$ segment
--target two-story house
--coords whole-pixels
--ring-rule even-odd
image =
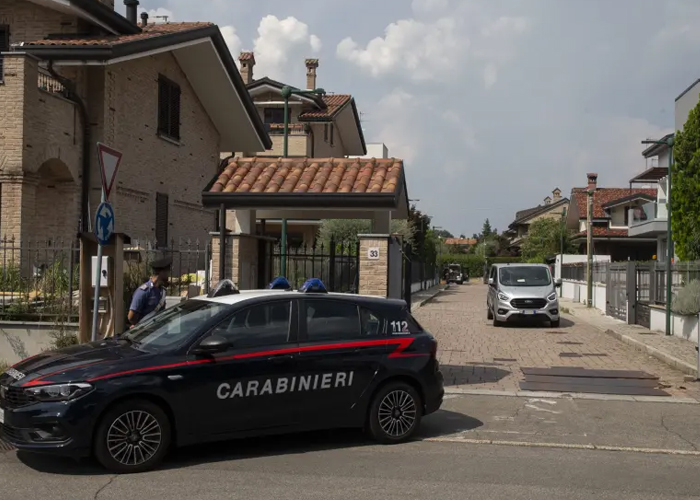
[[[569,199],[561,197],[561,189],[555,188],[552,192],[552,196],[547,196],[544,200],[543,204],[527,209],[516,212],[514,220],[509,226],[506,235],[510,237],[510,245],[513,250],[518,251],[529,231],[530,224],[537,220],[549,218],[560,220],[567,211],[569,204]]]
[[[631,237],[629,233],[630,215],[640,211],[644,205],[655,200],[657,195],[656,188],[602,188],[597,185],[598,174],[590,173],[588,177],[588,188],[572,188],[570,208],[567,213],[566,221],[567,227],[575,232],[573,243],[577,245],[580,255],[587,252],[588,217],[589,191],[591,192],[592,216],[592,238],[594,255],[609,255],[612,261],[639,260],[651,260],[657,252],[657,238],[645,238]]]
[[[289,98],[288,135],[288,157],[331,158],[340,158],[366,155],[367,149],[358,111],[354,98],[348,94],[334,94],[326,90],[326,95],[293,95]],[[238,157],[283,157],[284,129],[284,100],[281,94],[282,88],[287,84],[265,77],[254,79],[255,56],[253,52],[241,52],[239,57],[240,71],[258,114],[271,138],[272,148],[260,154],[253,150],[240,149],[222,153],[222,168]],[[289,245],[312,245],[315,239],[319,221],[299,220],[287,220]],[[257,233],[265,236],[278,237],[281,233],[281,220],[257,220]],[[306,85],[302,90],[313,90],[317,88],[317,77],[318,59],[305,59]],[[227,224],[233,229],[234,216],[227,216]]]
[[[215,213],[202,207],[201,190],[218,169],[220,150],[263,151],[273,145],[217,25],[205,22],[151,23],[145,13],[137,21],[138,0],[125,0],[127,17],[114,11],[114,0],[1,0],[0,5],[0,233],[19,242],[29,239],[48,241],[74,238],[78,231],[90,230],[102,188],[95,143],[102,142],[124,153],[110,199],[115,211],[116,231],[165,246],[173,239],[188,238],[206,241],[216,222]]]

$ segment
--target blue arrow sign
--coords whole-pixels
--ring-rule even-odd
[[[95,234],[100,245],[107,245],[109,242],[114,232],[114,224],[115,220],[113,208],[110,203],[104,202],[99,205],[96,213],[95,228]]]

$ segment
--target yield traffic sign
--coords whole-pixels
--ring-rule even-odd
[[[97,142],[98,158],[100,166],[102,180],[102,184],[105,196],[105,200],[109,199],[110,192],[113,186],[122,157],[122,153],[104,144]]]

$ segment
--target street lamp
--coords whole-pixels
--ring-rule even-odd
[[[325,89],[319,88],[308,90],[303,90],[293,87],[284,85],[281,90],[281,95],[284,100],[284,127],[283,150],[283,157],[288,157],[289,114],[289,100],[292,95],[305,96],[321,96],[326,94]],[[286,277],[287,273],[287,219],[283,217],[281,231],[281,275]]]
[[[672,177],[673,155],[674,135],[661,140],[644,140],[641,144],[661,144],[666,145],[669,149],[669,167],[667,179],[666,199],[667,215],[667,236],[666,275],[666,327],[665,331],[666,335],[671,335],[671,305],[672,283],[672,276],[671,271],[672,257],[674,254],[674,247],[672,237],[671,214],[671,183]]]

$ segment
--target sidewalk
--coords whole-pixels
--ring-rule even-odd
[[[450,286],[442,283],[425,290],[411,294],[411,309],[414,310],[421,307],[438,294]]]
[[[659,360],[687,375],[697,378],[697,353],[694,343],[675,336],[667,336],[663,333],[652,331],[638,325],[628,325],[623,322],[605,315],[597,309],[589,309],[583,304],[574,302],[568,299],[559,299],[564,313],[567,308],[569,313],[582,321]]]

